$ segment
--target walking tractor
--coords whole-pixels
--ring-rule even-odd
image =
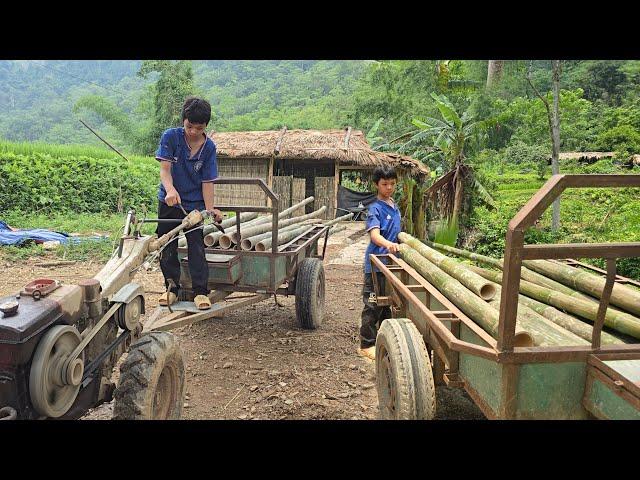
[[[301,328],[314,329],[321,325],[324,303],[324,275],[323,262],[329,226],[318,223],[301,225],[296,229],[280,229],[279,199],[261,179],[217,179],[216,184],[258,185],[271,201],[271,206],[219,206],[220,211],[235,212],[236,233],[241,236],[240,215],[262,213],[271,214],[269,239],[270,251],[243,250],[239,241],[234,249],[206,248],[212,306],[209,310],[199,310],[194,306],[185,247],[177,248],[182,267],[179,301],[166,307],[158,307],[143,325],[139,319],[145,311],[144,287],[131,281],[138,269],[148,267],[170,241],[178,241],[179,232],[198,227],[205,220],[203,212],[192,211],[182,220],[139,219],[133,210],[128,213],[119,247],[112,257],[94,278],[81,281],[76,285],[65,285],[54,279],[36,279],[14,295],[0,299],[0,419],[79,418],[91,408],[114,399],[114,419],[175,419],[180,417],[184,399],[184,363],[177,340],[168,330],[223,315],[224,313],[278,294],[295,295],[296,315]],[[161,237],[140,234],[143,223],[172,221],[180,224]],[[127,357],[119,364],[119,379],[117,385],[111,380],[114,368],[125,352]],[[323,252],[318,253],[318,242],[321,237],[325,239]]]
[[[405,234],[400,234],[402,260],[393,255],[370,255],[370,262],[384,274],[384,285],[375,283],[378,306],[391,305],[394,318],[383,320],[376,342],[376,375],[380,410],[382,418],[431,419],[436,414],[435,385],[463,388],[487,418],[495,419],[640,419],[640,290],[628,285],[634,282],[616,274],[616,258],[640,257],[640,243],[524,245],[524,233],[565,189],[593,187],[640,187],[640,175],[553,175],[508,224],[503,261],[467,252],[468,257],[498,266],[502,272],[481,269],[453,260]],[[606,277],[573,267],[579,258],[602,258],[606,260]],[[442,251],[462,253],[466,251],[426,242]],[[474,278],[491,279],[485,291]],[[487,301],[496,292],[501,300]],[[582,317],[587,323],[568,313]]]

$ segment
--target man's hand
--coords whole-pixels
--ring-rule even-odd
[[[398,252],[399,250],[399,244],[392,242],[388,242],[388,244],[386,247],[389,252],[394,254]]]
[[[213,208],[215,209],[208,210],[209,215],[213,218],[216,223],[220,223],[222,220],[223,216],[221,212],[217,209]]]
[[[169,206],[173,206],[177,204],[182,204],[180,196],[177,191],[178,190],[172,189],[167,191],[165,198],[165,203]]]

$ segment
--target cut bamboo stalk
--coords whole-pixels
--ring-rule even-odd
[[[272,233],[271,230],[264,233],[247,238],[241,239],[241,246],[242,250],[249,251],[255,248],[256,244],[261,241],[271,237]],[[301,226],[301,224],[306,224],[308,221],[304,221],[298,224],[295,224],[279,229],[279,233],[285,233],[292,230],[299,229]]]
[[[583,345],[589,345],[588,341],[554,323],[523,303],[519,302],[517,314],[517,318],[523,328],[527,330],[532,336],[536,346],[560,346]],[[498,296],[487,303],[499,311],[500,306],[500,298]]]
[[[570,287],[588,294],[600,300],[606,282],[605,278],[574,267],[544,260],[526,260],[522,263],[527,267],[539,273],[547,276]],[[614,283],[610,299],[610,303],[619,307],[634,315],[640,315],[640,291],[634,289],[628,286]]]
[[[528,281],[544,287],[550,288],[574,297],[592,301],[594,299],[580,292],[573,290],[565,285],[527,268],[524,265],[521,269],[521,278]],[[503,271],[503,260],[490,257],[468,251],[429,241],[425,241],[426,244],[444,252],[453,254],[460,257],[475,261],[482,264],[493,266]]]
[[[468,289],[461,283],[436,266],[415,250],[405,243],[401,243],[399,248],[402,258],[415,269],[428,281],[475,322],[483,328],[494,338],[498,339],[498,329],[499,315],[498,311]],[[523,329],[520,323],[516,320],[515,346],[533,346],[533,337]]]
[[[520,280],[520,292],[525,295],[539,301],[579,316],[588,320],[594,322],[597,316],[598,304],[593,302],[580,299],[534,284],[525,280]],[[640,319],[637,318],[627,313],[607,308],[605,315],[604,325],[605,325],[621,333],[640,338]],[[477,273],[490,279],[488,274],[483,273],[479,270],[476,270]],[[491,275],[491,278],[502,278],[498,272],[498,276]]]
[[[249,222],[253,220],[258,216],[258,212],[247,212],[245,213],[241,213],[240,218],[241,225],[244,222]],[[223,229],[233,226],[235,226],[238,219],[236,215],[232,217],[224,220],[220,224]],[[202,232],[203,233],[203,237],[217,229],[214,225],[205,225]],[[187,245],[186,237],[182,233],[178,241],[178,246],[183,247]]]
[[[243,239],[272,230],[272,223],[268,222],[250,227],[250,228],[240,232],[241,238],[237,238],[237,232],[235,231],[229,236],[228,241],[234,244],[236,244]],[[326,209],[326,205],[309,214],[278,221],[278,229],[294,224],[298,223],[311,218],[316,218],[322,215]],[[227,243],[226,234],[220,238],[220,245],[223,246],[223,238],[225,244]]]
[[[590,342],[592,339],[593,328],[582,320],[567,314],[551,306],[519,293],[519,302],[527,306],[551,321],[569,331]],[[472,270],[497,283],[502,285],[502,275],[498,272],[484,269],[480,267],[470,266]],[[622,339],[603,331],[601,335],[601,344],[618,344],[625,343]]]
[[[218,230],[207,233],[204,238],[204,242],[207,247],[211,247],[216,245],[223,234]],[[264,217],[260,217],[250,221],[241,223],[241,229],[248,228],[255,225],[258,222]],[[233,225],[225,228],[225,234],[230,234],[238,229],[236,225]]]
[[[279,232],[277,239],[278,246],[280,245],[294,239],[295,238],[311,228],[311,225],[305,225],[289,231],[285,232]],[[255,245],[255,250],[258,251],[263,252],[272,247],[272,238],[267,238],[262,240]]]
[[[490,300],[495,297],[496,291],[495,285],[484,278],[465,267],[455,260],[440,253],[424,244],[419,240],[405,232],[401,232],[398,236],[399,241],[408,245],[418,252],[434,264],[460,282],[466,287],[484,300]]]

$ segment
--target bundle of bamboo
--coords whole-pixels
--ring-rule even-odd
[[[556,262],[543,260],[524,261],[521,272],[518,314],[524,309],[533,311],[565,330],[587,341],[591,342],[593,331],[591,324],[595,321],[605,279],[584,270]],[[606,344],[625,343],[624,334],[640,340],[640,318],[634,316],[640,312],[640,292],[631,287],[614,284],[615,300],[612,292],[611,301],[617,308],[609,306],[605,313],[604,325],[610,329],[601,333],[601,343]],[[504,261],[432,242],[423,242],[435,249],[502,270]],[[502,284],[502,272],[489,270],[472,265],[467,265],[463,267],[496,284]],[[615,332],[622,333],[623,337],[617,336]]]

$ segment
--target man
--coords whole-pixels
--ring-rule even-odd
[[[162,135],[155,158],[160,162],[160,175],[158,219],[182,219],[186,216],[182,209],[188,213],[196,209],[209,211],[218,223],[222,218],[220,211],[214,208],[214,194],[213,181],[217,176],[216,146],[212,140],[206,136],[205,131],[211,116],[211,106],[206,100],[194,97],[187,97],[182,109],[182,127],[167,129]],[[195,297],[194,302],[199,309],[208,309],[212,306],[208,295],[208,268],[205,257],[205,247],[201,229],[195,229],[186,234],[188,249],[188,265]],[[164,306],[174,303],[177,299],[180,287],[180,266],[177,253],[177,242],[170,242],[162,252],[160,264],[167,289],[171,280],[174,286],[160,297],[159,304]],[[156,235],[160,236],[175,228],[176,224],[159,222]]]

